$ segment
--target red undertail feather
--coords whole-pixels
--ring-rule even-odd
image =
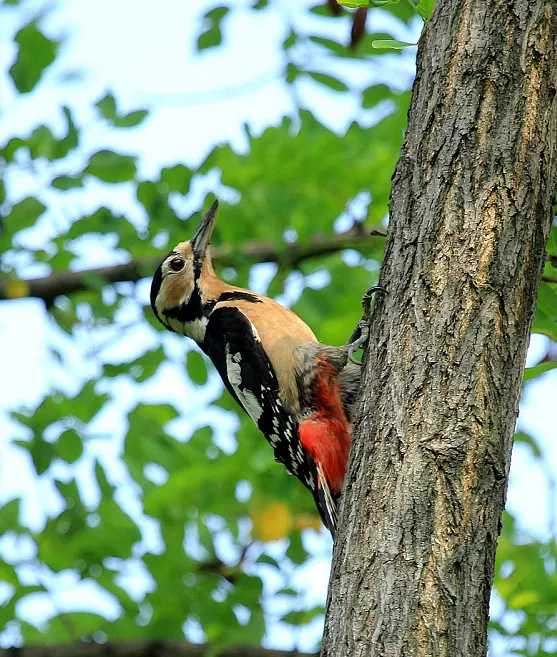
[[[316,464],[321,467],[330,489],[335,496],[340,493],[346,470],[351,438],[351,426],[347,419],[343,408],[340,391],[336,378],[335,370],[327,361],[321,360],[319,364],[320,370],[315,386],[314,395],[316,410],[299,424],[299,433],[301,442],[304,448],[312,457]]]

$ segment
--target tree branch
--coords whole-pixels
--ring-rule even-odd
[[[0,301],[10,299],[24,297],[33,297],[42,299],[49,306],[57,297],[95,288],[99,284],[112,284],[120,282],[133,282],[153,274],[161,259],[157,256],[133,260],[123,264],[73,271],[57,272],[45,277],[15,281],[0,281]],[[360,226],[344,233],[327,237],[316,237],[306,244],[287,244],[283,250],[278,250],[273,244],[261,242],[248,243],[239,251],[225,245],[213,249],[214,258],[220,266],[234,266],[246,260],[253,263],[274,262],[287,267],[296,267],[304,260],[348,249],[364,250],[372,245],[377,237],[385,237],[385,231],[380,228],[365,230]]]
[[[208,646],[203,644],[194,644],[186,642],[166,640],[150,640],[144,641],[123,641],[104,643],[84,642],[8,648],[0,650],[0,657],[203,657],[207,654]],[[230,646],[218,652],[219,657],[317,657],[316,653],[268,649],[257,646]]]
[[[554,284],[557,284],[557,277],[556,277],[544,275],[541,278],[542,281]]]

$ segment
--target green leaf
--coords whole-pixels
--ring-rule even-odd
[[[375,84],[365,89],[362,93],[362,106],[365,108],[370,108],[378,104],[380,102],[392,98],[393,93],[390,87],[384,84]]]
[[[338,0],[338,4],[348,8],[352,8],[369,7],[373,0]],[[386,0],[384,4],[388,4],[393,0]],[[379,0],[379,4],[382,4],[380,0]],[[374,4],[378,4],[375,1]],[[397,1],[399,0],[394,0]]]
[[[95,106],[101,115],[107,120],[112,121],[117,115],[117,111],[116,100],[113,94],[108,93],[96,102]]]
[[[147,214],[151,214],[156,206],[160,196],[156,183],[149,181],[142,181],[138,183],[136,190],[136,198],[144,207]]]
[[[43,398],[40,404],[32,411],[23,412],[13,411],[10,416],[21,424],[28,427],[39,435],[50,425],[65,418],[74,418],[83,423],[89,423],[110,397],[104,393],[100,394],[95,391],[96,381],[91,380],[86,382],[78,393],[73,397],[69,397],[59,391],[55,390]]]
[[[143,355],[131,361],[118,364],[105,364],[104,371],[105,376],[112,377],[118,376],[124,374],[129,374],[136,382],[144,382],[155,374],[165,357],[164,350],[159,346],[158,348],[146,351]]]
[[[59,410],[60,416],[75,417],[83,423],[88,423],[94,418],[104,405],[110,398],[108,394],[104,393],[97,393],[95,389],[96,385],[96,381],[92,380],[85,383],[77,395],[65,402]]]
[[[217,6],[206,13],[204,18],[209,21],[213,23],[220,23],[223,19],[229,12],[230,8],[226,6]]]
[[[32,441],[16,440],[15,443],[20,447],[28,451],[33,463],[36,472],[39,476],[48,470],[56,456],[56,454],[52,444],[44,440],[43,435],[38,432],[34,434]]]
[[[96,459],[94,468],[96,481],[100,491],[102,498],[108,498],[112,497],[114,491],[114,487],[110,483],[106,474],[106,472],[101,463]]]
[[[10,75],[19,93],[28,93],[37,85],[45,70],[55,59],[60,42],[47,38],[39,29],[34,20],[27,24],[16,33],[15,40],[18,48],[16,58],[9,70]]]
[[[4,252],[13,247],[13,242],[14,238],[17,233],[34,225],[47,207],[35,197],[27,197],[22,200],[14,204],[8,213],[3,219],[0,224],[0,252]]]
[[[353,57],[354,53],[350,50],[343,44],[337,41],[330,38],[325,37],[318,35],[312,35],[308,38],[313,42],[325,48],[335,55],[343,57],[349,56]]]
[[[109,209],[105,207],[101,207],[91,214],[81,217],[74,222],[66,234],[66,238],[72,240],[87,234],[96,233],[105,234],[111,232],[127,235],[130,239],[135,233],[135,229],[126,218],[120,215],[116,215]],[[101,280],[89,277],[88,284],[94,288]]]
[[[297,626],[302,625],[306,625],[316,618],[325,614],[325,608],[322,606],[318,606],[312,609],[293,611],[289,612],[282,616],[281,621],[288,624]]]
[[[0,535],[4,535],[5,533],[10,531],[19,530],[21,527],[19,520],[20,514],[20,507],[21,499],[13,499],[0,506]]]
[[[286,69],[286,82],[291,85],[299,76],[301,72],[299,68],[294,63],[288,62]]]
[[[542,458],[543,454],[539,445],[537,441],[531,436],[523,432],[517,432],[514,437],[514,442],[517,443],[523,444],[529,447],[534,457],[538,458],[538,459]]]
[[[554,341],[557,341],[557,286],[551,283],[541,282],[538,289],[538,295],[536,308],[533,322],[531,330],[535,333],[540,333],[550,338]]]
[[[557,361],[550,361],[541,363],[535,366],[529,367],[525,369],[523,379],[525,383],[539,377],[548,372],[556,368],[557,368]]]
[[[130,112],[126,114],[121,114],[118,112],[116,100],[112,93],[108,93],[96,102],[95,105],[102,117],[106,120],[113,126],[117,128],[128,128],[137,126],[147,117],[148,111],[143,109]]]
[[[83,175],[76,175],[72,176],[68,175],[61,175],[54,178],[51,183],[51,186],[57,189],[64,191],[81,187],[83,187]]]
[[[280,565],[278,561],[270,555],[263,553],[257,558],[256,563],[261,564],[269,565],[275,568],[280,570]],[[294,593],[297,594],[297,592]]]
[[[424,21],[429,20],[433,12],[435,5],[435,0],[420,0],[416,5],[415,3],[415,8]]]
[[[0,581],[5,584],[9,584],[15,588],[19,588],[20,583],[18,575],[16,569],[12,565],[1,559],[0,560]],[[13,531],[15,526],[11,525],[9,531]],[[0,509],[0,516],[3,510]],[[0,627],[2,627],[2,623],[0,621]],[[5,530],[3,530],[4,535]]]
[[[17,232],[33,226],[45,210],[46,206],[35,197],[27,197],[13,205],[10,211],[5,218],[3,224],[3,231],[8,232],[12,236]]]
[[[301,537],[301,533],[298,531],[296,531],[291,534],[290,543],[286,553],[289,559],[294,563],[299,565],[305,562],[308,558],[308,554],[303,545]]]
[[[187,353],[187,368],[188,374],[191,380],[198,385],[204,385],[207,381],[208,377],[207,366],[203,356],[198,351],[192,350]]]
[[[292,30],[290,30],[288,34],[284,40],[282,44],[282,49],[287,50],[295,46],[298,42],[298,34]]]
[[[329,87],[334,90],[338,92],[344,92],[349,90],[348,86],[343,82],[337,78],[333,76],[319,72],[307,71],[307,75],[317,82],[324,85]]]
[[[320,2],[310,7],[309,11],[313,14],[321,17],[328,18],[335,18],[335,14],[331,10],[327,2]],[[339,6],[339,11],[344,13],[340,5]]]
[[[400,50],[417,45],[414,43],[405,42],[393,39],[377,39],[372,41],[373,48],[380,49],[387,49]]]
[[[180,164],[169,167],[163,167],[161,170],[160,179],[161,183],[165,186],[168,192],[174,192],[182,194],[187,194],[189,190],[189,186],[193,175],[193,171],[187,167],[181,164]]]
[[[219,46],[222,42],[222,34],[221,29],[216,25],[214,25],[199,35],[197,41],[197,50],[201,51]]]
[[[54,449],[58,457],[69,463],[73,463],[79,459],[82,454],[83,450],[82,442],[80,437],[74,429],[69,429],[62,432],[62,433],[54,444]]]
[[[149,113],[148,110],[136,110],[123,115],[118,117],[113,121],[113,125],[118,128],[127,128],[134,127],[138,125],[145,120]]]
[[[25,642],[37,643],[42,642],[47,644],[58,643],[67,643],[70,636],[87,637],[93,636],[98,632],[105,632],[110,626],[105,617],[99,614],[82,612],[72,612],[60,613],[49,619],[45,626],[41,628],[41,631],[34,630],[33,626],[27,624],[23,635]],[[72,634],[68,633],[70,627]]]
[[[203,23],[205,28],[199,35],[197,41],[197,48],[199,51],[210,48],[216,47],[222,43],[222,36],[221,25],[224,18],[230,10],[230,8],[226,6],[219,6],[212,9],[205,14]]]
[[[22,138],[18,137],[10,140],[3,150],[3,154],[7,162],[12,162],[17,152],[22,149],[27,149],[32,159],[43,158],[50,160],[56,160],[64,158],[69,153],[79,145],[79,133],[73,119],[71,112],[68,107],[63,107],[62,111],[64,115],[66,123],[66,134],[60,138],[55,135],[49,127],[45,125],[41,125],[34,129],[28,137]]]
[[[96,177],[104,182],[113,183],[119,183],[133,180],[136,174],[136,167],[135,158],[131,156],[122,155],[110,150],[101,150],[92,155],[84,172]]]

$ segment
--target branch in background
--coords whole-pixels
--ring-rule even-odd
[[[49,307],[57,297],[95,288],[100,284],[112,284],[120,282],[133,282],[153,274],[161,259],[161,256],[134,260],[123,264],[76,271],[66,271],[35,279],[0,281],[0,300],[4,300],[23,297],[33,297],[42,299]],[[287,267],[296,267],[304,260],[348,249],[364,249],[372,245],[378,236],[385,237],[385,231],[379,228],[364,232],[360,226],[347,232],[326,238],[316,237],[306,244],[289,244],[282,250],[278,250],[273,244],[260,242],[248,243],[241,249],[237,251],[227,246],[213,248],[213,257],[220,266],[234,266],[245,260],[255,263],[274,262]]]
[[[545,282],[557,284],[557,277],[555,277],[543,275],[541,278],[541,280]]]
[[[342,14],[343,10],[343,9],[339,3],[335,0],[327,0],[327,4],[331,15],[338,16]]]
[[[158,641],[149,640],[145,641],[121,641],[103,644],[82,642],[77,643],[22,647],[4,649],[0,650],[0,657],[168,657],[204,657],[207,653],[209,646],[178,641],[162,640]],[[319,657],[314,653],[267,649],[257,646],[232,646],[223,649],[218,652],[219,657]]]
[[[366,31],[366,22],[368,10],[367,8],[359,7],[354,14],[352,24],[350,38],[350,43],[349,45],[351,49],[355,49],[365,35]]]

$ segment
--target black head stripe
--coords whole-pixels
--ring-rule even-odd
[[[209,315],[217,301],[213,300],[204,303],[202,302],[199,290],[196,285],[188,302],[180,305],[163,311],[165,318],[171,319],[175,319],[182,323],[190,322]]]
[[[194,279],[197,283],[201,275],[202,267],[203,261],[202,263],[202,258],[194,252],[193,257],[193,263]]]
[[[150,301],[152,309],[155,315],[160,322],[164,324],[161,319],[157,311],[156,304],[156,299],[160,290],[162,283],[163,278],[162,273],[162,265],[170,255],[176,254],[176,251],[171,251],[165,256],[157,268],[154,274],[152,281],[150,292]]]
[[[261,299],[260,299],[254,294],[249,292],[243,291],[233,291],[229,292],[225,292],[220,295],[218,299],[219,302],[223,301],[242,300],[252,303],[262,303]]]

